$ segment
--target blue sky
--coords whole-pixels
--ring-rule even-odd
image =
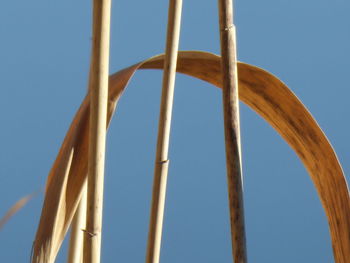
[[[22,196],[44,187],[47,175],[71,121],[86,92],[90,53],[91,21],[91,3],[84,1],[29,1],[20,0],[0,3],[0,82],[2,93],[0,97],[0,155],[1,215]],[[345,0],[316,0],[302,1],[280,0],[238,0],[235,4],[235,23],[237,27],[238,54],[239,60],[259,66],[275,74],[289,86],[310,110],[334,146],[346,174],[350,172],[350,153],[348,108],[350,64],[350,2]],[[170,166],[161,262],[231,262],[222,119],[221,94],[219,90],[201,81],[177,75],[170,152]],[[332,262],[333,258],[327,223],[321,204],[306,171],[294,153],[275,131],[250,109],[241,103],[241,122],[248,256],[249,262]],[[135,76],[120,101],[108,134],[106,167],[102,262],[144,261],[147,236],[160,95],[161,71],[141,71]],[[123,1],[113,1],[110,69],[111,73],[156,54],[163,52],[167,17],[167,1]],[[193,1],[184,1],[180,50],[202,50],[219,54],[217,1]],[[42,193],[16,215],[0,232],[1,262],[28,262],[31,248],[39,218],[43,197]],[[64,249],[56,262],[64,262],[66,257]]]

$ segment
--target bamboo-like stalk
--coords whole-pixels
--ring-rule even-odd
[[[85,263],[99,263],[100,261],[103,197],[104,170],[107,112],[108,86],[110,26],[111,0],[93,0],[93,23],[92,46],[92,53],[89,89],[91,102],[90,107],[89,145],[88,177],[87,212],[86,229],[84,239],[84,252],[83,258]]]
[[[220,27],[220,35],[221,51],[222,57],[221,61],[223,89],[223,101],[224,123],[225,136],[227,177],[229,201],[230,212],[231,234],[234,263],[243,263],[247,262],[246,242],[244,219],[243,194],[243,183],[241,161],[240,128],[239,119],[238,79],[237,70],[236,39],[235,27],[233,23],[233,5],[232,0],[218,0]]]
[[[160,112],[158,128],[158,134],[156,155],[152,199],[149,232],[146,256],[146,263],[159,263],[161,241],[164,210],[168,169],[169,162],[168,158],[168,154],[170,131],[174,90],[179,41],[181,20],[182,0],[169,0],[167,35],[164,66]]]
[[[84,237],[83,232],[86,226],[86,208],[87,190],[86,183],[83,187],[80,201],[72,222],[69,246],[68,258],[67,263],[82,263],[83,255],[83,241]]]

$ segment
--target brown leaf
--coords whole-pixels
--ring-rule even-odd
[[[30,194],[22,198],[14,204],[0,220],[0,230],[7,222],[10,218],[22,208],[34,197],[39,193],[37,192]]]
[[[281,81],[271,74],[259,68],[243,63],[238,63],[239,89],[240,99],[260,115],[284,138],[299,157],[307,169],[319,195],[327,216],[333,245],[334,256],[337,263],[345,263],[350,256],[350,201],[348,188],[343,172],[336,155],[326,137],[311,115],[295,95]],[[65,138],[56,160],[49,174],[44,204],[34,246],[33,262],[53,262],[70,224],[79,201],[82,188],[87,175],[87,168],[89,113],[89,95],[87,95],[76,115]],[[206,81],[218,87],[221,85],[220,57],[209,53],[192,51],[179,52],[177,71]],[[161,55],[139,63],[118,72],[110,76],[109,95],[108,122],[111,118],[118,100],[131,77],[137,69],[163,69],[163,56]]]

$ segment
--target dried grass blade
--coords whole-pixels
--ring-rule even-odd
[[[15,203],[6,213],[0,220],[0,230],[1,230],[11,217],[15,214],[22,208],[33,198],[38,194],[38,190],[37,192],[30,194],[22,198]]]
[[[58,251],[60,242],[65,237],[55,234],[62,228],[65,223],[66,211],[66,193],[68,178],[74,153],[74,149],[72,149],[60,160],[63,162],[58,165],[58,169],[54,171],[56,175],[51,179],[53,179],[47,190],[42,211],[42,214],[33,247],[33,255],[32,262],[42,262],[49,263],[54,262]]]
[[[284,83],[271,74],[259,68],[243,63],[238,63],[239,95],[240,99],[266,120],[286,141],[297,154],[307,169],[312,180],[317,190],[327,216],[333,245],[335,263],[346,263],[350,255],[350,200],[348,186],[340,164],[331,145],[318,125],[306,108]],[[34,258],[40,259],[41,254],[45,254],[47,249],[57,252],[63,240],[75,211],[87,173],[87,165],[86,167],[88,140],[89,98],[86,97],[72,123],[49,175],[46,195],[41,218],[48,218],[48,213],[58,213],[57,203],[47,201],[57,194],[59,188],[65,188],[66,196],[64,210],[64,222],[51,231],[50,227],[53,223],[40,224],[36,240],[34,248]],[[221,88],[220,58],[216,55],[204,52],[189,51],[187,52],[179,52],[177,71],[208,82]],[[108,122],[111,118],[117,102],[131,77],[137,69],[162,69],[164,56],[157,56],[122,70],[110,76],[109,95]],[[67,184],[62,184],[60,169],[65,169],[67,155],[74,148],[74,154],[68,177]],[[49,242],[54,248],[49,248],[44,245]],[[36,260],[35,262],[49,262]],[[56,217],[52,216],[50,221]]]

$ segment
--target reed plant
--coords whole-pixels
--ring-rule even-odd
[[[183,73],[207,82],[222,89],[226,154],[227,182],[228,188],[233,258],[235,263],[244,263],[248,262],[245,235],[243,200],[243,183],[239,117],[239,98],[260,115],[278,132],[297,154],[307,169],[320,197],[328,219],[336,263],[347,263],[350,256],[350,198],[346,180],[342,168],[330,143],[312,116],[301,102],[282,81],[270,73],[252,65],[237,62],[235,26],[233,22],[233,4],[231,0],[219,0],[219,13],[221,57],[209,53],[196,51],[178,51],[180,32],[182,0],[169,0],[168,27],[165,54],[153,57],[130,66],[108,77],[109,66],[110,0],[95,1],[93,7],[93,40],[88,92],[72,122],[48,176],[43,207],[33,246],[32,263],[53,263],[69,230],[72,229],[68,259],[68,263],[100,263],[101,246],[103,194],[106,132],[118,102],[129,81],[137,70],[146,69],[163,69],[163,78],[154,179],[148,241],[146,256],[146,263],[159,263],[169,160],[168,155],[172,107],[176,72]],[[20,199],[0,221],[0,228],[22,207],[35,195],[33,194]]]

